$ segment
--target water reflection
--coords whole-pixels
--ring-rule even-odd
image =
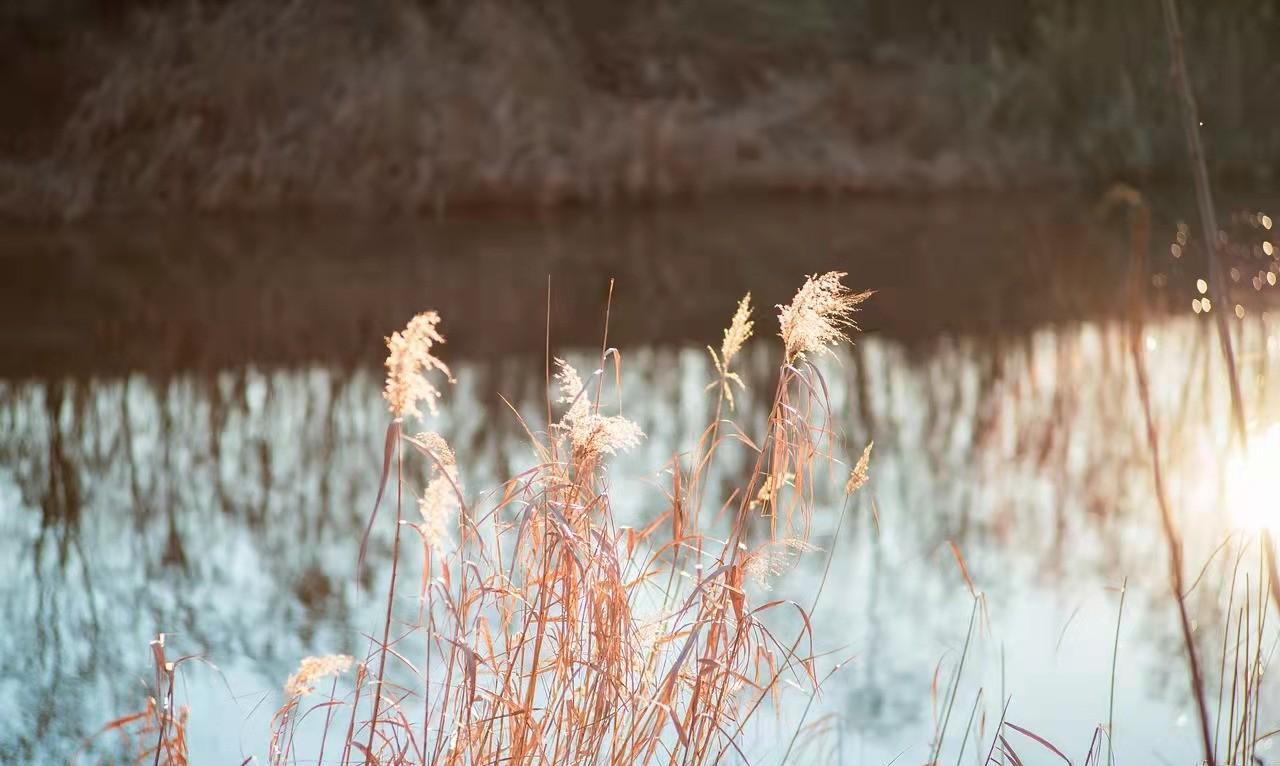
[[[688,343],[698,346],[720,335],[724,311],[750,290],[762,308],[786,301],[805,275],[834,269],[854,272],[852,284],[877,288],[880,297],[864,309],[864,325],[907,339],[949,332],[1028,328],[1043,321],[1116,315],[1126,267],[1123,248],[1073,203],[1060,200],[1021,202],[982,199],[938,201],[923,208],[889,200],[846,204],[772,201],[581,215],[541,220],[459,219],[428,226],[404,221],[281,220],[128,222],[49,232],[0,231],[0,247],[11,289],[0,306],[0,377],[87,376],[213,371],[250,364],[377,364],[381,339],[426,305],[442,312],[452,344],[472,357],[540,353],[544,338],[544,296],[548,275],[553,283],[552,335],[560,344],[597,344],[611,279],[619,285],[609,330],[617,345]]]
[[[378,369],[313,366],[289,371],[246,368],[215,374],[5,384],[0,390],[0,492],[4,498],[5,632],[0,675],[16,693],[4,695],[6,758],[29,760],[36,753],[60,756],[112,714],[135,707],[147,668],[146,643],[154,629],[168,629],[186,649],[200,649],[254,680],[242,693],[275,687],[303,653],[352,649],[371,616],[355,599],[354,553],[377,475],[383,414]],[[876,440],[872,490],[878,523],[865,502],[857,508],[833,566],[840,587],[818,612],[819,627],[860,655],[824,702],[879,754],[897,741],[928,740],[928,677],[940,654],[963,630],[968,604],[945,543],[960,545],[1002,631],[990,646],[1017,644],[1036,632],[1003,618],[1045,598],[1061,604],[1130,577],[1135,677],[1158,680],[1135,705],[1159,727],[1177,718],[1181,693],[1178,645],[1168,630],[1161,551],[1120,325],[1074,325],[1003,340],[944,339],[922,348],[868,336],[828,375],[834,405],[851,444]],[[680,445],[691,445],[710,412],[701,389],[711,370],[699,350],[656,347],[627,352],[623,383],[629,413],[650,435],[643,448],[617,460],[621,513],[644,517],[650,474]],[[439,427],[461,455],[469,487],[484,487],[532,458],[519,428],[494,395],[504,391],[532,422],[538,421],[540,363],[507,360],[464,362]],[[1179,318],[1151,329],[1160,421],[1176,465],[1192,469],[1208,448],[1225,443],[1224,390],[1215,375],[1187,376],[1188,362],[1212,350],[1204,323]],[[1189,561],[1202,561],[1223,534],[1222,518],[1189,505],[1215,477],[1188,474],[1176,481],[1188,531]],[[758,423],[777,358],[760,342],[747,350],[742,420]],[[781,593],[813,587],[815,565],[778,582]],[[388,540],[376,537],[365,583],[387,564]],[[220,682],[206,677],[193,694],[199,729],[202,697],[217,697]],[[1263,388],[1254,388],[1251,411],[1274,412],[1279,403]],[[1050,688],[1018,690],[1031,710],[1052,700]],[[817,543],[826,547],[834,530],[834,511],[817,520]],[[1064,607],[1046,617],[1060,629],[1071,610]],[[1076,624],[1075,633],[1104,633],[1097,624]],[[239,728],[235,710],[213,718]],[[1269,352],[1250,363],[1265,366]]]
[[[844,358],[824,365],[837,423],[854,451],[874,439],[872,478],[836,540],[838,475],[815,522],[815,543],[834,552],[829,583],[814,622],[830,648],[856,656],[815,706],[814,716],[837,715],[830,747],[848,762],[885,763],[902,751],[923,761],[933,725],[930,688],[935,667],[962,643],[971,605],[947,543],[958,545],[988,603],[959,698],[966,709],[980,685],[988,734],[1008,693],[1012,718],[1082,755],[1095,726],[1105,720],[1118,584],[1130,580],[1117,681],[1117,753],[1127,760],[1188,762],[1197,753],[1151,486],[1149,458],[1117,301],[1125,273],[1122,244],[1051,206],[1028,210],[1021,225],[976,227],[972,202],[932,209],[927,226],[875,205],[850,211],[773,208],[767,225],[741,208],[701,218],[634,218],[516,227],[468,221],[422,232],[329,228],[320,240],[288,227],[117,230],[115,253],[102,250],[103,232],[63,233],[15,248],[25,286],[0,331],[0,589],[0,762],[62,763],[102,722],[138,706],[149,669],[147,641],[160,629],[180,651],[207,652],[220,669],[192,669],[179,693],[193,705],[193,751],[218,763],[262,753],[265,723],[283,680],[306,653],[362,650],[361,631],[378,622],[377,607],[355,589],[384,581],[391,540],[377,529],[364,571],[355,571],[356,551],[377,478],[384,423],[377,339],[425,305],[442,309],[457,378],[437,426],[459,453],[465,487],[486,488],[533,460],[522,431],[497,394],[502,393],[531,423],[541,423],[543,318],[540,307],[547,273],[553,274],[552,336],[586,370],[603,313],[609,275],[621,277],[609,338],[622,349],[627,411],[649,438],[614,464],[618,512],[640,521],[655,507],[654,474],[674,453],[691,445],[712,413],[703,389],[712,372],[701,343],[715,339],[741,293],[751,288],[763,307],[783,299],[803,272],[843,266],[858,271],[850,282],[882,289],[863,317],[868,332]],[[1209,318],[1186,311],[1195,272],[1158,262],[1170,307],[1144,334],[1169,483],[1185,534],[1187,562],[1205,563],[1236,522],[1222,505],[1231,477],[1225,383]],[[1252,304],[1236,331],[1250,415],[1259,426],[1280,421],[1280,395],[1266,383],[1278,352],[1265,307]],[[1244,534],[1211,561],[1189,601],[1206,657],[1217,658],[1227,583]],[[738,421],[758,432],[779,358],[764,337],[744,352]],[[773,585],[779,596],[809,600],[822,576],[821,553]],[[763,763],[780,759],[779,743],[763,728],[749,732]],[[722,481],[748,469],[729,460]],[[796,233],[823,246],[797,250]]]

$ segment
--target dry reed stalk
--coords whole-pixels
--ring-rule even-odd
[[[189,766],[189,750],[186,735],[189,713],[187,707],[175,708],[174,687],[178,666],[196,657],[184,656],[172,661],[167,659],[165,648],[166,634],[160,633],[150,644],[154,675],[153,695],[149,696],[142,710],[116,719],[108,723],[81,745],[82,750],[98,737],[109,732],[116,732],[121,735],[125,751],[135,752],[134,763],[141,764],[149,762],[154,766]]]
[[[1178,609],[1179,621],[1190,677],[1190,690],[1197,707],[1200,733],[1206,762],[1211,766],[1215,763],[1202,673],[1184,597],[1182,545],[1165,489],[1158,432],[1152,411],[1149,382],[1147,376],[1142,335],[1145,312],[1144,294],[1146,262],[1150,225],[1149,210],[1144,200],[1137,191],[1119,186],[1108,193],[1108,201],[1126,205],[1130,215],[1131,237],[1131,279],[1129,349],[1143,412],[1147,444],[1151,454],[1153,483],[1167,550],[1172,594]]]
[[[596,372],[594,397],[571,364],[557,359],[560,402],[566,409],[535,446],[542,463],[505,486],[497,503],[484,517],[495,526],[494,562],[509,555],[509,565],[487,576],[473,571],[464,581],[479,577],[448,610],[452,625],[441,696],[423,703],[434,711],[439,734],[419,733],[444,763],[507,761],[519,763],[650,762],[665,748],[672,762],[706,763],[735,748],[743,725],[763,701],[775,695],[782,672],[796,672],[816,683],[811,652],[800,647],[813,639],[806,627],[789,645],[779,642],[762,620],[778,603],[750,606],[743,581],[753,569],[764,575],[781,567],[776,550],[804,550],[802,535],[775,537],[742,551],[750,498],[775,475],[792,477],[766,505],[771,517],[787,494],[788,518],[808,514],[807,473],[819,454],[814,435],[830,435],[825,425],[815,430],[802,419],[817,410],[816,369],[788,364],[781,370],[767,437],[745,491],[729,540],[717,553],[708,553],[697,525],[706,474],[714,457],[720,411],[704,436],[687,482],[677,469],[662,527],[660,518],[642,532],[619,529],[613,521],[606,479],[607,457],[637,444],[640,428],[621,415],[600,414],[604,377]],[[716,360],[720,401],[729,398],[728,383],[739,382],[728,366],[750,332],[749,304],[743,299]],[[664,563],[666,553],[695,552],[695,578],[686,587]],[[812,316],[838,323],[844,316],[824,308]],[[838,277],[827,275],[819,285],[837,296]],[[618,356],[604,342],[600,367]],[[669,541],[656,538],[663,527],[672,530]],[[799,358],[795,345],[786,349],[789,361]],[[391,760],[404,760],[405,753],[391,748]],[[654,592],[661,575],[668,583]]]
[[[1214,299],[1224,309],[1217,312],[1215,325],[1228,376],[1234,429],[1241,451],[1248,451],[1248,437],[1243,399],[1226,314],[1226,281],[1223,272],[1220,235],[1205,156],[1200,134],[1200,123],[1196,101],[1191,89],[1187,72],[1184,37],[1175,0],[1161,0],[1172,63],[1172,78],[1179,99],[1188,154],[1209,264],[1210,288]],[[1263,588],[1268,589],[1272,601],[1280,609],[1280,580],[1277,569],[1274,541],[1269,531],[1263,529],[1259,534],[1261,550],[1260,565],[1266,564],[1266,576],[1259,581],[1260,601]],[[1188,655],[1192,673],[1193,690],[1197,698],[1206,761],[1213,766],[1216,735],[1210,739],[1207,711],[1193,648],[1187,635]],[[1242,727],[1247,721],[1251,673],[1247,672]],[[1179,587],[1178,594],[1184,633],[1188,635],[1187,619]],[[1145,380],[1140,380],[1147,409],[1148,431],[1153,436],[1148,404],[1145,399]],[[1171,564],[1180,564],[1180,551],[1171,551]],[[1242,758],[1249,757],[1242,732]],[[1228,758],[1234,757],[1234,750],[1228,746]],[[1135,365],[1139,362],[1140,351],[1135,351]],[[1260,605],[1261,615],[1266,612]]]
[[[1248,438],[1242,393],[1225,309],[1227,305],[1226,280],[1223,273],[1220,232],[1201,136],[1197,104],[1189,83],[1185,54],[1185,43],[1176,3],[1172,0],[1161,0],[1172,61],[1172,76],[1180,104],[1189,162],[1193,171],[1194,186],[1208,259],[1212,299],[1222,308],[1215,316],[1215,326],[1227,371],[1235,431],[1241,451],[1248,451]],[[1272,602],[1280,609],[1280,579],[1273,537],[1267,529],[1260,532],[1266,557]]]
[[[808,521],[814,505],[814,468],[830,459],[836,441],[821,375],[811,360],[852,326],[848,314],[866,294],[853,295],[831,274],[810,278],[791,307],[814,331],[784,338],[784,357],[762,439],[737,439],[756,464],[741,485],[714,500],[719,516],[701,511],[722,436],[717,435],[728,383],[740,384],[729,365],[750,334],[749,302],[740,303],[716,359],[717,417],[702,435],[687,476],[679,465],[663,507],[643,530],[619,527],[612,508],[608,458],[635,445],[643,433],[630,419],[601,411],[606,363],[619,355],[602,342],[600,368],[585,383],[570,363],[557,360],[561,415],[538,431],[525,424],[538,462],[477,498],[465,499],[458,471],[460,457],[435,434],[405,435],[403,423],[421,401],[432,407],[440,392],[419,376],[448,370],[429,350],[444,339],[436,331],[438,318],[389,339],[387,400],[393,415],[384,451],[383,481],[368,526],[370,530],[393,473],[397,505],[387,600],[380,640],[374,638],[350,688],[336,676],[353,662],[347,657],[308,658],[287,685],[286,701],[273,720],[271,763],[300,762],[296,724],[310,711],[324,710],[322,754],[330,736],[342,738],[339,764],[459,764],[501,763],[535,766],[665,763],[693,766],[714,763],[739,750],[743,729],[765,702],[777,702],[785,674],[816,689],[820,683],[807,610],[795,605],[801,625],[791,637],[776,634],[772,616],[788,603],[756,600],[753,580],[780,576],[808,549]],[[425,551],[415,618],[400,632],[396,594],[403,493],[418,494],[424,521],[415,525]],[[328,698],[303,712],[302,700],[321,678],[335,677]],[[698,521],[707,517],[728,523],[726,539],[711,539]],[[869,446],[849,478],[850,493],[866,479]],[[424,486],[416,490],[408,460],[427,462]],[[408,657],[409,636],[421,636],[422,657]],[[769,535],[752,539],[760,515],[768,517]]]
[[[1120,634],[1124,608],[1125,597],[1127,593],[1127,577],[1125,577],[1120,588],[1120,596],[1114,637],[1110,681],[1109,685],[1108,718],[1106,730],[1108,743],[1108,766],[1114,766],[1114,709],[1116,672],[1118,659]]]

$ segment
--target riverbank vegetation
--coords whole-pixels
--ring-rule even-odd
[[[1182,143],[1158,3],[988,1],[961,7],[916,0],[895,3],[755,0],[629,0],[604,6],[579,0],[497,0],[347,4],[335,0],[69,3],[19,3],[6,12],[5,90],[14,102],[0,126],[0,213],[25,218],[68,218],[121,212],[317,208],[440,213],[458,205],[598,203],[733,191],[915,191],[1154,181],[1180,175]],[[1280,162],[1279,106],[1265,95],[1280,88],[1280,58],[1273,53],[1280,15],[1267,0],[1184,5],[1191,68],[1215,176],[1265,184]]]
[[[434,432],[415,432],[424,412],[435,415],[453,378],[441,354],[441,316],[426,311],[388,339],[386,400],[390,413],[381,483],[365,536],[377,526],[394,528],[389,582],[375,584],[371,597],[385,599],[385,620],[368,631],[369,653],[358,662],[341,654],[306,658],[286,682],[266,756],[271,763],[318,762],[400,764],[418,763],[631,764],[673,760],[694,764],[737,760],[748,721],[792,685],[815,695],[824,677],[839,670],[840,658],[818,643],[808,621],[823,588],[806,605],[769,597],[769,583],[815,549],[808,536],[815,501],[831,491],[817,476],[836,470],[844,507],[867,480],[872,447],[845,463],[843,437],[833,430],[819,362],[854,329],[853,314],[870,293],[852,293],[833,272],[811,278],[777,314],[783,359],[767,420],[758,434],[733,422],[735,389],[744,388],[734,360],[755,331],[750,295],[743,297],[712,356],[717,375],[708,388],[716,413],[696,443],[661,467],[656,506],[639,527],[620,524],[611,495],[608,461],[645,438],[638,425],[623,414],[619,352],[602,342],[598,369],[584,377],[566,360],[549,360],[545,423],[530,422],[513,412],[528,434],[535,462],[499,485],[476,492],[462,485],[458,465],[466,457]],[[187,712],[174,705],[174,679],[185,659],[167,659],[163,634],[154,643],[157,688],[143,711],[108,724],[146,758],[172,765],[187,763]],[[711,480],[717,463],[745,467],[732,488]],[[294,741],[307,718],[324,726]]]
[[[622,502],[611,481],[610,460],[647,438],[627,413],[619,352],[603,337],[593,372],[583,375],[567,361],[547,358],[545,403],[509,411],[528,437],[530,462],[494,487],[468,488],[461,477],[467,451],[420,427],[448,406],[452,380],[441,316],[423,312],[387,340],[385,399],[389,413],[378,494],[362,541],[349,542],[364,596],[378,604],[378,624],[366,626],[353,653],[302,657],[295,673],[281,682],[270,740],[243,745],[269,763],[563,763],[756,762],[744,733],[771,730],[772,753],[802,763],[807,747],[829,748],[841,722],[809,713],[825,682],[848,664],[847,648],[812,628],[848,515],[879,513],[864,488],[875,469],[875,447],[847,441],[825,376],[837,360],[827,353],[848,340],[856,310],[870,295],[846,289],[838,272],[812,277],[777,314],[777,379],[772,391],[753,390],[738,373],[742,351],[765,326],[747,295],[739,302],[717,347],[709,351],[711,417],[694,442],[654,469],[652,485]],[[1183,536],[1161,493],[1160,438],[1146,386],[1142,313],[1134,311],[1131,345],[1172,568],[1170,599],[1209,618],[1185,634],[1186,669],[1193,689],[1178,696],[1193,704],[1207,763],[1248,763],[1272,735],[1263,679],[1273,641],[1267,623],[1273,596],[1269,535],[1256,529],[1234,531],[1206,556],[1182,563]],[[1077,755],[1085,765],[1110,762],[1116,724],[1116,676],[1125,601],[1121,584],[1114,624],[1090,626],[1114,637],[1106,719],[1074,741],[1053,743],[1018,722],[1026,709],[990,687],[959,693],[971,646],[991,637],[987,602],[955,543],[945,551],[971,609],[962,644],[937,661],[928,695],[933,712],[929,763],[958,750],[1017,764],[1034,747],[1049,759]],[[141,711],[108,723],[98,740],[122,736],[126,750],[156,764],[188,764],[188,730],[202,703],[175,692],[190,663],[217,657],[175,656],[162,633],[153,644],[155,684]],[[821,576],[799,604],[770,592],[804,558]],[[370,577],[363,555],[372,531],[391,566]],[[834,530],[814,541],[811,523],[817,513],[835,514]],[[752,418],[743,398],[767,405]],[[643,509],[623,522],[623,504]],[[1257,488],[1252,475],[1235,490]]]

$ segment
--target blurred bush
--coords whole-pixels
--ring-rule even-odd
[[[1068,181],[1156,182],[1185,175],[1182,139],[1169,81],[1167,44],[1158,0],[983,0],[964,4],[923,0],[518,0],[217,0],[14,0],[0,11],[0,84],[15,104],[0,121],[0,212],[41,215],[144,208],[255,208],[293,204],[436,209],[457,202],[546,203],[743,188],[901,189],[1020,186]],[[1280,73],[1280,11],[1275,0],[1182,2],[1188,49],[1212,169],[1220,178],[1269,182],[1280,165]]]

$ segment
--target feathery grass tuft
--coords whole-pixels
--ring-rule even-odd
[[[783,340],[786,358],[789,362],[809,356],[828,353],[830,348],[849,340],[847,331],[857,328],[852,316],[857,307],[872,295],[871,291],[854,293],[840,281],[847,275],[842,272],[829,272],[825,274],[810,276],[797,293],[790,304],[778,306],[779,312],[780,336]]]
[[[751,320],[750,292],[748,292],[740,301],[728,327],[724,331],[721,349],[718,355],[711,346],[707,346],[719,379],[708,384],[707,390],[718,388],[732,411],[735,406],[732,383],[744,389],[745,385],[738,374],[730,369],[732,360],[740,351],[752,334],[754,324]]]
[[[431,352],[434,345],[446,343],[438,328],[440,316],[432,310],[413,317],[402,332],[395,332],[386,341],[389,352],[386,362],[387,376],[384,396],[394,417],[400,419],[410,416],[419,417],[418,403],[425,402],[430,412],[435,415],[441,393],[426,375],[433,371],[441,371],[449,382],[453,381],[449,367]]]
[[[689,469],[674,461],[672,489],[649,498],[649,523],[640,531],[616,523],[605,457],[633,446],[644,436],[638,425],[620,415],[606,415],[573,366],[558,358],[555,384],[565,410],[557,422],[526,426],[538,462],[479,495],[463,492],[457,466],[466,459],[436,434],[404,435],[400,422],[423,402],[433,411],[440,394],[424,374],[449,370],[431,351],[442,341],[435,312],[422,313],[389,340],[387,399],[392,414],[385,463],[396,484],[396,531],[386,623],[365,657],[308,657],[285,685],[285,702],[274,718],[270,763],[323,762],[326,751],[337,764],[517,764],[533,766],[674,763],[696,766],[741,758],[741,734],[762,705],[781,694],[783,677],[819,689],[815,640],[807,614],[794,634],[778,633],[773,613],[799,606],[754,597],[814,547],[806,539],[816,464],[833,459],[830,425],[809,418],[829,409],[818,369],[795,358],[844,336],[848,311],[866,296],[851,293],[829,274],[800,292],[794,315],[823,325],[787,348],[764,435],[721,445],[710,422]],[[424,567],[413,609],[394,596],[403,498],[418,496]],[[741,300],[716,359],[720,383],[744,384],[727,368],[751,333],[749,297]],[[324,736],[315,754],[295,739],[303,699],[328,677],[333,679],[328,698],[310,709],[324,713]],[[755,465],[742,484],[717,496],[704,481],[715,460],[741,448]],[[739,503],[714,536],[700,527],[701,505],[726,510]],[[761,509],[774,519],[769,536],[756,534],[754,517]],[[405,462],[422,458],[428,465],[425,480]],[[620,365],[616,351],[603,349],[600,369],[609,355]],[[354,680],[339,676],[356,664]],[[747,501],[766,493],[762,505]]]

